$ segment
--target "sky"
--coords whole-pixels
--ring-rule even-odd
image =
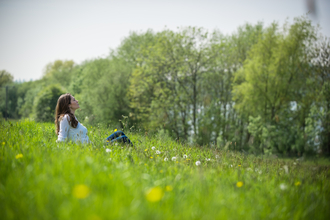
[[[86,60],[103,57],[107,57],[111,49],[117,48],[122,40],[132,31],[138,31],[142,32],[151,29],[156,32],[165,29],[175,30],[179,27],[185,27],[189,26],[202,27],[210,31],[217,29],[226,34],[232,34],[241,25],[246,23],[255,24],[259,21],[263,21],[266,26],[275,21],[281,25],[287,20],[292,23],[293,18],[305,15],[308,11],[308,2],[315,2],[315,14],[308,14],[315,25],[320,23],[322,35],[330,37],[330,0],[195,0],[109,0],[17,0],[0,0],[0,70],[5,70],[13,75],[15,81],[25,81],[41,79],[46,65],[57,60],[72,60],[78,64]]]

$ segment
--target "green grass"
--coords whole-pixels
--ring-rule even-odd
[[[43,124],[26,120],[15,122],[0,122],[0,219],[84,219],[89,220],[112,219],[330,219],[330,171],[329,161],[325,160],[319,164],[318,160],[302,161],[264,158],[211,148],[181,145],[162,135],[151,137],[135,133],[127,134],[135,145],[134,148],[123,145],[106,145],[102,142],[112,131],[96,127],[88,127],[88,134],[94,145],[57,144],[53,124]],[[200,161],[202,165],[196,166],[196,161]],[[171,157],[176,157],[177,161],[172,161]],[[158,156],[156,150],[162,151]],[[240,188],[238,182],[244,183]],[[112,152],[106,152],[107,147]],[[169,160],[163,161],[166,156]],[[153,145],[156,149],[152,150]]]

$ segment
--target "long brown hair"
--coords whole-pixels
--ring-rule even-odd
[[[71,112],[69,106],[71,103],[71,99],[72,95],[69,93],[68,93],[61,95],[58,100],[55,111],[55,117],[56,133],[58,136],[60,130],[59,123],[62,119],[65,114],[68,114],[70,119],[69,122],[70,125],[74,128],[76,128],[78,124],[78,122],[75,117]]]

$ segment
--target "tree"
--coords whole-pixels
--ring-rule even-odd
[[[316,139],[321,142],[321,149],[324,154],[330,154],[330,82],[330,63],[329,59],[330,55],[330,42],[328,38],[321,38],[315,45],[311,51],[310,57],[310,61],[314,75],[314,84],[312,84],[314,90],[317,96],[317,99],[315,99],[315,107],[314,112],[311,112],[312,116],[310,120],[314,120],[315,125],[313,126],[311,130],[315,130],[320,127],[323,129],[319,132],[320,139],[316,135],[311,138]],[[318,125],[317,121],[321,121],[321,125]]]
[[[14,78],[10,73],[5,70],[1,70],[0,73],[0,87],[6,84],[11,83],[12,83]]]
[[[60,84],[64,87],[66,88],[70,85],[73,73],[72,73],[75,66],[75,65],[74,61],[70,60],[67,61],[57,60],[53,63],[49,63],[45,68],[43,79],[47,81],[49,85],[50,84]]]
[[[297,138],[292,146],[296,152],[304,152],[304,144],[301,138],[305,125],[305,119],[308,115],[309,110],[313,94],[306,83],[310,77],[310,66],[307,59],[306,54],[308,48],[315,39],[316,34],[315,30],[310,21],[304,18],[298,18],[291,27],[284,26],[284,33],[279,32],[278,24],[274,23],[266,29],[261,39],[251,50],[243,66],[237,73],[235,77],[236,84],[233,89],[234,93],[235,108],[241,113],[244,111],[250,116],[255,118],[260,116],[264,126],[271,126],[275,125],[278,131],[284,131],[280,128],[286,127],[290,124],[291,132],[292,136],[297,136]],[[269,146],[264,141],[260,150],[263,152],[265,148],[274,147],[273,151],[280,151],[278,145]],[[268,138],[280,138],[280,133],[272,133],[273,136]],[[291,107],[295,103],[297,104],[297,108]],[[287,142],[285,148],[291,143]]]
[[[35,121],[40,122],[54,122],[55,120],[55,109],[58,99],[61,95],[65,93],[58,85],[50,85],[38,93],[37,97],[35,98],[34,107],[34,117]]]

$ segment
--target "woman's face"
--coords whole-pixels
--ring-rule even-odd
[[[80,107],[78,103],[78,99],[77,101],[72,95],[71,97],[71,103],[69,107],[73,110],[76,110]]]

